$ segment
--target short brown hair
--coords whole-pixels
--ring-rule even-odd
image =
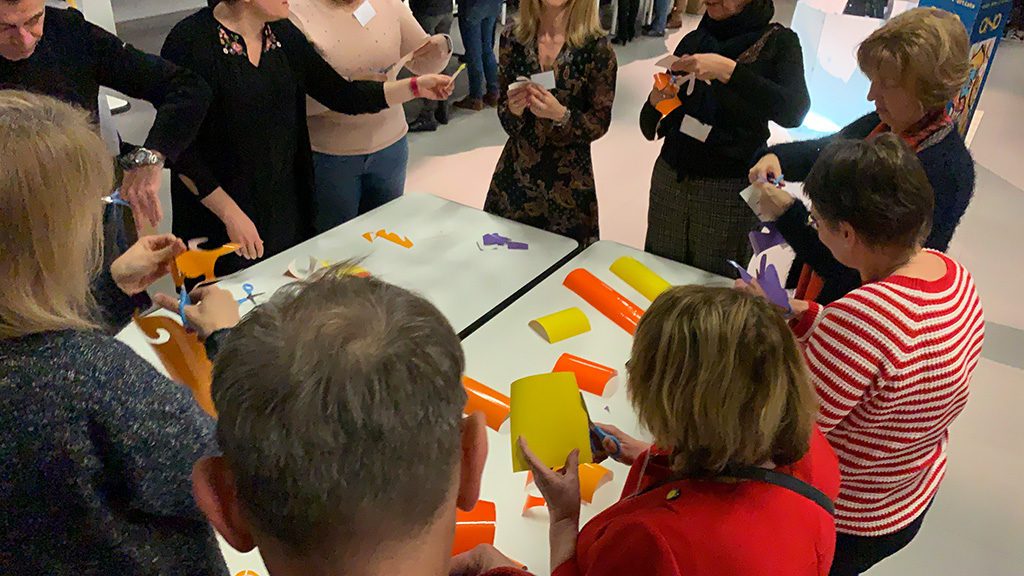
[[[377,544],[413,537],[436,518],[450,494],[460,458],[462,410],[467,399],[460,381],[465,363],[460,342],[448,322],[432,304],[408,291],[373,278],[360,278],[343,274],[345,264],[313,280],[284,287],[268,302],[255,309],[232,331],[215,360],[212,395],[218,413],[217,440],[234,478],[243,511],[259,532],[276,540],[293,557],[318,557],[340,561]]]
[[[915,8],[893,18],[862,42],[857,52],[858,64],[866,74],[875,75],[882,66],[892,66],[901,80],[913,87],[918,98],[927,111],[942,108],[955,96],[967,80],[969,69],[969,42],[966,29],[958,17],[946,11],[935,8]]]
[[[113,183],[113,162],[87,112],[51,97],[13,90],[0,90],[0,258],[0,275],[4,284],[4,294],[0,301],[0,339],[62,329],[90,329],[95,327],[90,284],[101,263],[102,237],[100,230],[103,208],[102,197],[110,193]]]
[[[635,336],[629,368],[629,395],[643,425],[653,434],[656,445],[671,452],[673,471],[690,476],[711,477],[737,466],[758,466],[769,460],[780,466],[794,463],[807,452],[818,405],[798,345],[779,311],[771,303],[730,288],[691,286],[677,286],[661,294],[642,317]]]
[[[884,134],[871,140],[850,140],[833,143],[823,151],[804,183],[804,189],[819,217],[830,227],[846,221],[870,245],[878,247],[912,248],[923,242],[931,230],[934,208],[934,191],[916,154],[898,137],[892,134]]]

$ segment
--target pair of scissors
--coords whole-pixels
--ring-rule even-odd
[[[113,193],[107,196],[102,197],[101,199],[104,203],[108,204],[112,204],[121,206],[125,206],[130,208],[130,204],[122,198],[120,189],[116,189]]]
[[[590,437],[591,447],[593,452],[606,451],[604,444],[605,439],[610,439],[615,446],[615,450],[607,454],[614,459],[621,454],[621,442],[614,436],[606,432],[599,427],[595,425],[591,418],[585,401],[581,391],[580,396],[584,411],[587,415]]]
[[[253,307],[257,305],[255,298],[259,296],[262,296],[266,293],[258,293],[254,294],[254,286],[250,283],[245,283],[242,287],[243,291],[247,294],[245,297],[237,300],[238,304],[242,304],[248,301],[253,304]]]
[[[185,312],[185,307],[192,305],[188,291],[183,285],[177,288],[178,294],[178,303],[179,313],[182,323],[185,328],[190,327]]]

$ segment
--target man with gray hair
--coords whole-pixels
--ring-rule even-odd
[[[488,546],[451,559],[456,507],[467,511],[476,505],[487,448],[483,415],[462,416],[466,395],[460,382],[465,362],[458,337],[440,312],[423,298],[377,279],[354,277],[337,266],[311,282],[290,285],[251,313],[224,340],[215,361],[212,395],[218,412],[217,439],[223,455],[198,461],[193,474],[195,499],[217,530],[234,548],[246,552],[258,546],[270,575],[395,574],[417,576],[525,574],[518,565]]]

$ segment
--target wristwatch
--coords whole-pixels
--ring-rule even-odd
[[[148,166],[158,165],[164,163],[164,158],[162,154],[142,147],[139,147],[118,157],[118,163],[121,168],[126,171]]]
[[[559,118],[553,121],[555,126],[561,126],[567,123],[571,117],[571,111],[567,106],[564,114]]]

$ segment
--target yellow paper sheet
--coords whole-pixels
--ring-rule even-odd
[[[646,266],[632,257],[624,256],[616,260],[609,270],[651,301],[655,300],[659,295],[670,287],[669,283],[652,271]]]
[[[529,325],[550,343],[554,343],[589,331],[591,327],[585,314],[579,308],[573,307],[531,321]]]
[[[580,463],[591,463],[593,459],[590,443],[588,419],[583,407],[578,386],[573,373],[549,373],[527,377],[513,382],[511,386],[511,436],[514,473],[530,469],[516,441],[521,436],[525,438],[530,448],[544,464],[552,468],[564,466],[567,457],[573,449],[580,449]]]

